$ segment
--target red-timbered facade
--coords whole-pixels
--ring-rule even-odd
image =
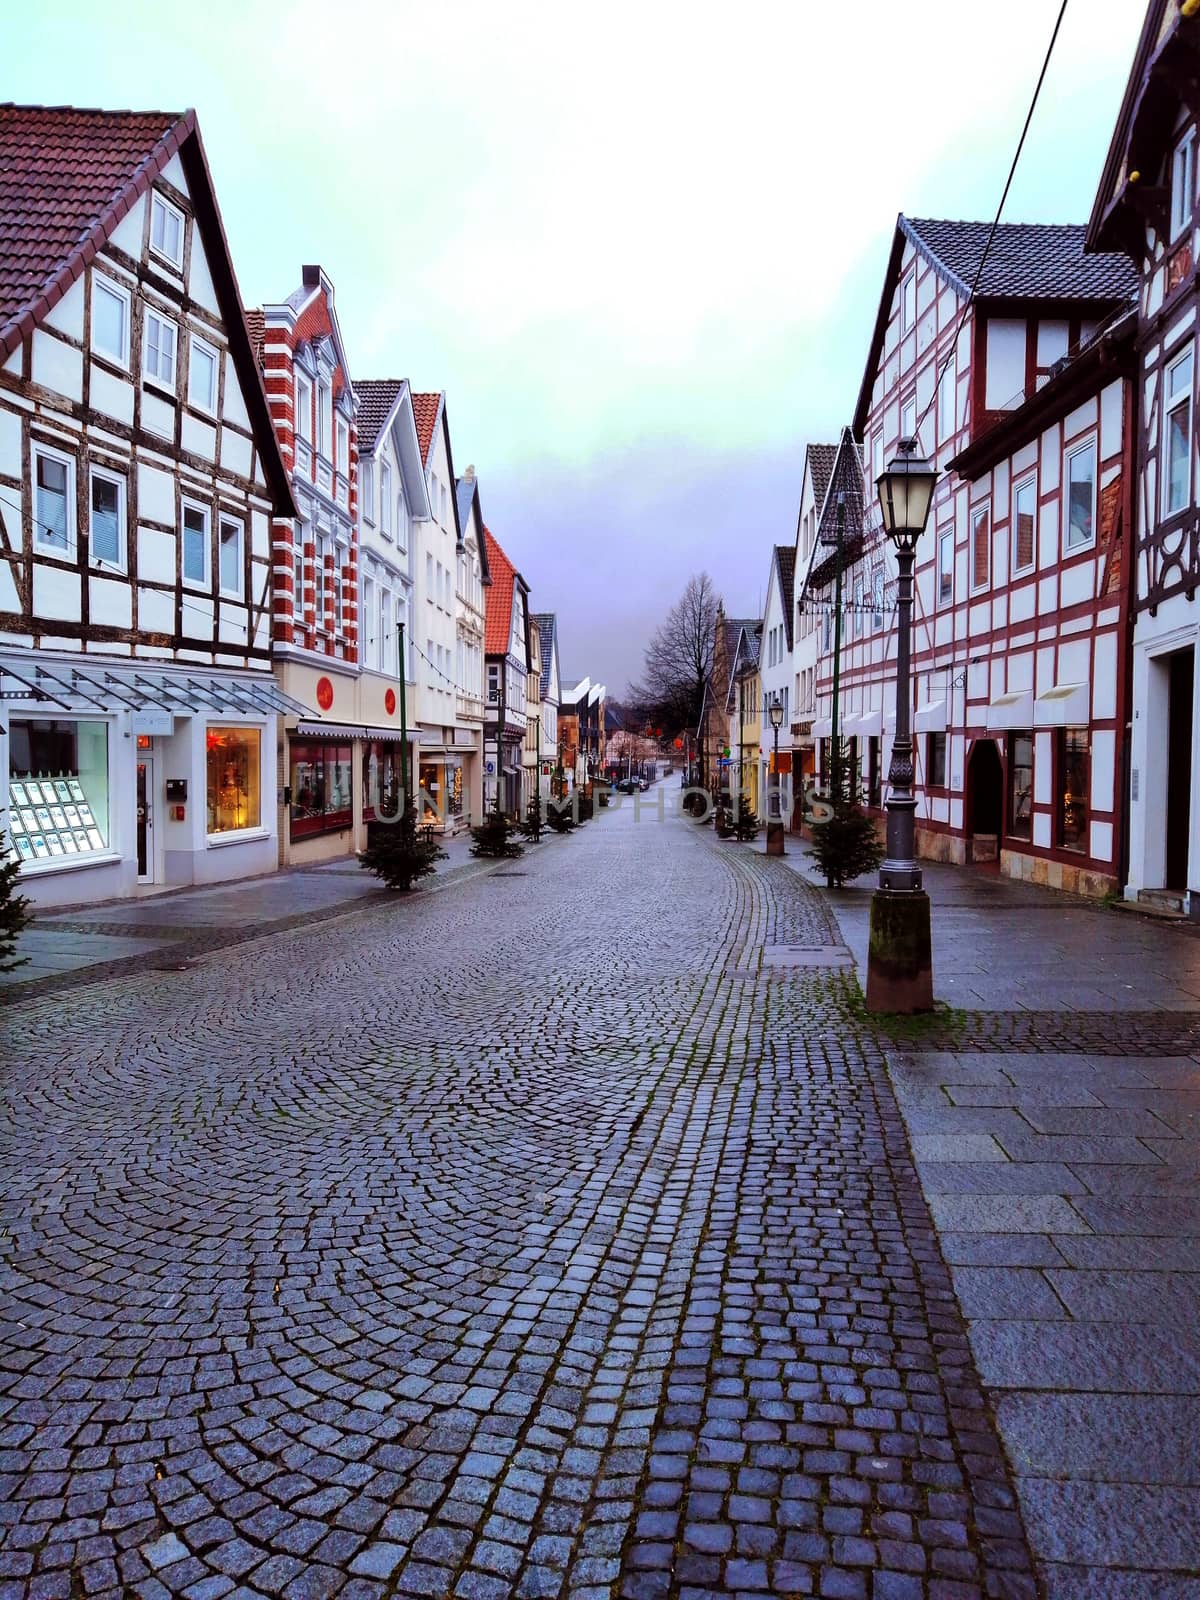
[[[1083,227],[1001,225],[980,271],[989,225],[899,218],[857,412],[839,456],[848,513],[843,566],[840,732],[853,741],[864,802],[880,807],[895,712],[894,562],[881,530],[873,483],[903,438],[915,437],[942,473],[917,557],[912,640],[918,848],[925,856],[961,862],[997,860],[1007,873],[1085,892],[1103,892],[1120,878],[1120,791],[1123,649],[1122,541],[1129,522],[1128,310],[1135,276],[1121,253],[1085,256]],[[802,600],[824,614],[818,731],[831,732],[835,495],[830,487],[819,530],[831,553],[813,569]],[[856,483],[862,483],[862,520],[854,504]]]
[[[1127,250],[1136,265],[1138,287],[1134,351],[1138,384],[1137,490],[1134,500],[1133,614],[1128,896],[1158,900],[1200,916],[1200,786],[1196,772],[1200,740],[1200,528],[1196,490],[1197,416],[1197,158],[1200,116],[1200,14],[1176,0],[1151,0],[1087,231],[1089,250]]]

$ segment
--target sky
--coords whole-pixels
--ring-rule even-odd
[[[605,682],[616,696],[637,673],[648,636],[693,571],[708,570],[732,615],[754,614],[764,600],[772,545],[794,539],[805,443],[837,438],[857,395],[897,214],[990,219],[995,212],[1060,0],[861,0],[856,4],[612,0],[602,8],[551,0],[400,0],[391,4],[212,0],[187,8],[133,0],[45,0],[6,31],[0,99],[141,109],[196,108],[245,303],[281,300],[299,284],[301,264],[319,261],[333,280],[352,378],[408,377],[417,389],[446,389],[456,469],[476,465],[485,520],[531,585],[531,608],[558,612],[563,671]],[[1141,0],[1071,0],[1004,218],[1010,221],[1086,221],[1143,16]]]

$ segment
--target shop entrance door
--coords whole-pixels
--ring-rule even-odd
[[[1164,887],[1181,892],[1189,887],[1189,846],[1190,842],[1194,663],[1194,651],[1190,648],[1169,656],[1169,685],[1166,820],[1166,866]]]
[[[137,845],[137,875],[139,883],[153,883],[155,879],[155,855],[153,829],[153,811],[155,791],[154,776],[154,761],[152,755],[139,751],[137,763],[136,831]]]

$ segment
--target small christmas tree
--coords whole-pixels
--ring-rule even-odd
[[[4,834],[0,833],[0,971],[8,971],[25,964],[29,958],[14,956],[19,935],[30,922],[28,899],[16,892],[16,883],[20,869],[20,859],[8,850]]]
[[[550,829],[557,833],[563,834],[573,830],[576,825],[573,804],[568,798],[560,802],[552,800],[547,811],[546,822]]]
[[[829,888],[841,888],[848,882],[868,872],[877,870],[886,853],[872,820],[862,809],[851,785],[853,763],[848,742],[839,740],[834,752],[831,783],[826,803],[832,812],[826,819],[812,822],[812,848],[806,851],[824,874]]]
[[[517,859],[523,854],[523,844],[515,836],[515,826],[500,806],[498,793],[495,807],[486,813],[479,826],[471,829],[471,854],[477,858],[500,859]]]
[[[360,866],[373,872],[382,879],[388,888],[408,892],[419,879],[434,872],[437,861],[446,859],[446,853],[433,837],[418,828],[415,807],[410,800],[395,823],[378,827],[367,847],[358,857]]]
[[[520,825],[520,829],[525,838],[532,843],[539,842],[548,820],[543,814],[543,802],[540,793],[535,792],[528,803],[524,817]]]
[[[747,800],[738,806],[730,818],[729,826],[731,834],[738,840],[744,842],[753,840],[761,829],[761,822],[752,804]]]

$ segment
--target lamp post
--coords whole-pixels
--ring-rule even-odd
[[[773,732],[774,748],[767,831],[767,855],[785,855],[784,826],[780,801],[779,742],[779,735],[784,715],[784,710],[781,698],[777,693],[772,699],[767,712]]]
[[[938,470],[920,454],[918,440],[900,440],[897,454],[876,481],[885,532],[895,546],[898,568],[896,725],[888,777],[886,856],[879,870],[879,884],[872,898],[868,963],[867,1008],[873,1012],[919,1012],[933,1009],[929,902],[915,858],[910,656],[913,569],[917,542],[927,523]]]

